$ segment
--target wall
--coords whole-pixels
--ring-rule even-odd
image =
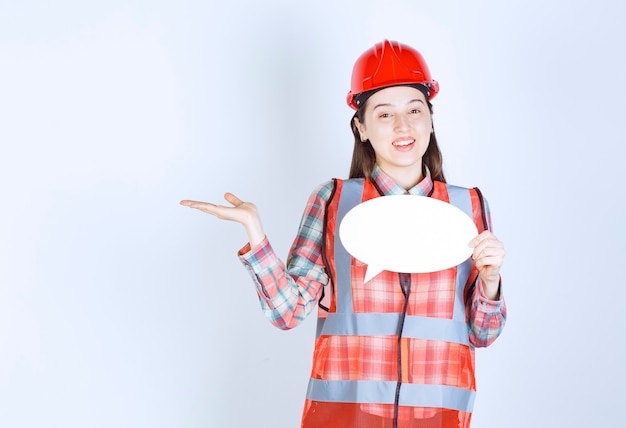
[[[311,361],[314,318],[293,331],[281,332],[264,320],[250,279],[235,257],[246,236],[240,227],[179,206],[178,200],[190,198],[219,202],[225,190],[257,203],[270,239],[279,255],[286,256],[308,194],[322,181],[347,174],[351,154],[350,111],[345,104],[352,64],[360,53],[385,37],[418,47],[442,88],[435,102],[435,120],[449,182],[480,187],[490,202],[496,233],[508,248],[503,274],[510,315],[505,332],[491,348],[477,351],[479,389],[473,425],[480,427],[605,426],[618,424],[625,396],[624,283],[621,273],[626,258],[622,158],[625,89],[623,51],[625,6],[610,1],[509,1],[439,2],[403,1],[287,2],[118,1],[96,2],[23,0],[0,5],[0,427],[297,427]]]

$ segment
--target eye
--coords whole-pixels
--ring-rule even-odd
[[[420,110],[418,109],[412,109],[411,111],[410,109],[410,114],[419,114],[420,112]]]
[[[379,116],[379,118],[387,118],[392,116],[388,113],[381,113]]]

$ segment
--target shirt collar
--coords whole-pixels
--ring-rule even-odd
[[[408,194],[419,196],[430,196],[434,187],[429,169],[425,166],[426,173],[424,179],[423,179],[413,187],[408,190],[408,191],[394,182],[392,178],[387,175],[378,165],[375,165],[372,176],[375,184],[382,192],[384,196]]]

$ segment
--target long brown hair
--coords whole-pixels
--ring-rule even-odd
[[[364,102],[353,116],[350,122],[350,126],[354,136],[354,146],[351,165],[350,167],[349,178],[366,178],[371,180],[376,160],[375,152],[369,140],[362,142],[360,138],[360,134],[355,123],[355,118],[363,123],[364,114],[368,101]],[[437,181],[446,182],[443,170],[443,161],[441,152],[438,146],[436,136],[433,127],[433,131],[430,135],[430,139],[428,147],[422,158],[422,164],[428,168],[431,174],[432,179]],[[433,105],[428,101],[428,106],[431,116],[433,112]]]

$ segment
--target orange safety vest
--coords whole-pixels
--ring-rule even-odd
[[[384,271],[364,285],[365,265],[351,256],[338,239],[341,220],[349,210],[360,203],[382,195],[371,181],[362,179],[335,180],[334,190],[326,206],[324,259],[331,281],[331,290],[324,290],[318,309],[318,322],[312,368],[302,420],[302,428],[363,427],[406,427],[469,428],[476,388],[474,373],[474,349],[469,340],[465,302],[475,284],[477,272],[470,259],[448,271],[420,274],[407,274]],[[487,228],[479,189],[467,189],[435,181],[431,197],[453,204],[473,218],[479,232]],[[413,315],[420,312],[419,300],[423,293],[448,293],[449,308],[437,316]],[[385,299],[385,311],[367,311],[366,300]],[[377,280],[394,287],[376,285]]]

